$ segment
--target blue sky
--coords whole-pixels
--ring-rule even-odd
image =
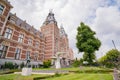
[[[96,52],[96,54],[98,58],[102,56],[109,50],[115,47],[113,46],[112,41],[113,39],[115,43],[118,50],[119,48],[120,50],[120,39],[119,41],[120,35],[120,0],[9,0],[13,6],[14,7],[11,11],[12,13],[16,13],[18,17],[19,17],[22,19],[27,21],[30,25],[35,25],[33,26],[37,29],[40,29],[41,26],[49,12],[49,9],[53,9],[54,14],[55,12],[55,17],[58,23],[58,25],[59,27],[62,23],[65,30],[68,35],[70,47],[73,48],[75,55],[75,57],[81,58],[81,54],[76,54],[78,53],[77,49],[75,45],[76,41],[76,35],[77,31],[76,30],[79,25],[81,21],[88,25],[97,33],[96,36],[96,37],[100,39],[102,43],[102,45],[99,51]]]

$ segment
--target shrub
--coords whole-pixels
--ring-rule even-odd
[[[12,62],[5,62],[4,67],[4,68],[13,69],[14,69],[14,66]]]
[[[49,68],[51,65],[51,61],[49,60],[43,62],[43,67],[45,68]]]
[[[40,68],[43,68],[43,65],[42,64],[38,64],[39,69]]]
[[[14,69],[18,69],[19,66],[16,62],[14,65]]]
[[[32,68],[36,68],[36,65],[32,65]]]
[[[25,66],[23,61],[20,65],[20,68],[23,68]]]
[[[80,67],[78,66],[83,65],[83,59],[78,60],[76,59],[72,64],[73,67]]]

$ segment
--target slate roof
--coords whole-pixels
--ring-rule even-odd
[[[10,20],[14,20],[16,22],[14,24],[18,26],[19,27],[20,27],[29,32],[35,35],[37,35],[41,38],[43,38],[43,34],[38,30],[34,28],[34,27],[27,23],[25,22],[27,21],[24,21],[18,17],[14,14],[10,13],[9,20],[9,21],[13,22]]]

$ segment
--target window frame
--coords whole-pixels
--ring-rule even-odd
[[[29,57],[30,59],[30,51],[26,51],[26,61]]]
[[[1,45],[0,48],[1,46],[0,53],[0,58],[5,58],[7,53],[8,47],[9,46]]]
[[[20,59],[21,49],[20,48],[16,48],[15,55],[15,59],[18,60]]]
[[[22,43],[24,38],[24,34],[19,34],[18,38],[18,42]]]
[[[4,12],[5,6],[4,5],[0,3],[0,14],[1,16]],[[2,8],[4,9],[1,9]]]
[[[11,28],[7,28],[4,35],[4,38],[11,39],[13,31]]]
[[[32,38],[29,38],[28,41],[28,45],[32,45],[32,40],[33,42]]]
[[[34,53],[34,61],[37,61],[38,59],[38,53]]]

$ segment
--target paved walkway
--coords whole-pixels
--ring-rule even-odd
[[[53,75],[57,73],[69,73],[69,71],[65,70],[32,70],[32,74],[46,74]],[[15,72],[15,74],[21,74],[21,72]]]

